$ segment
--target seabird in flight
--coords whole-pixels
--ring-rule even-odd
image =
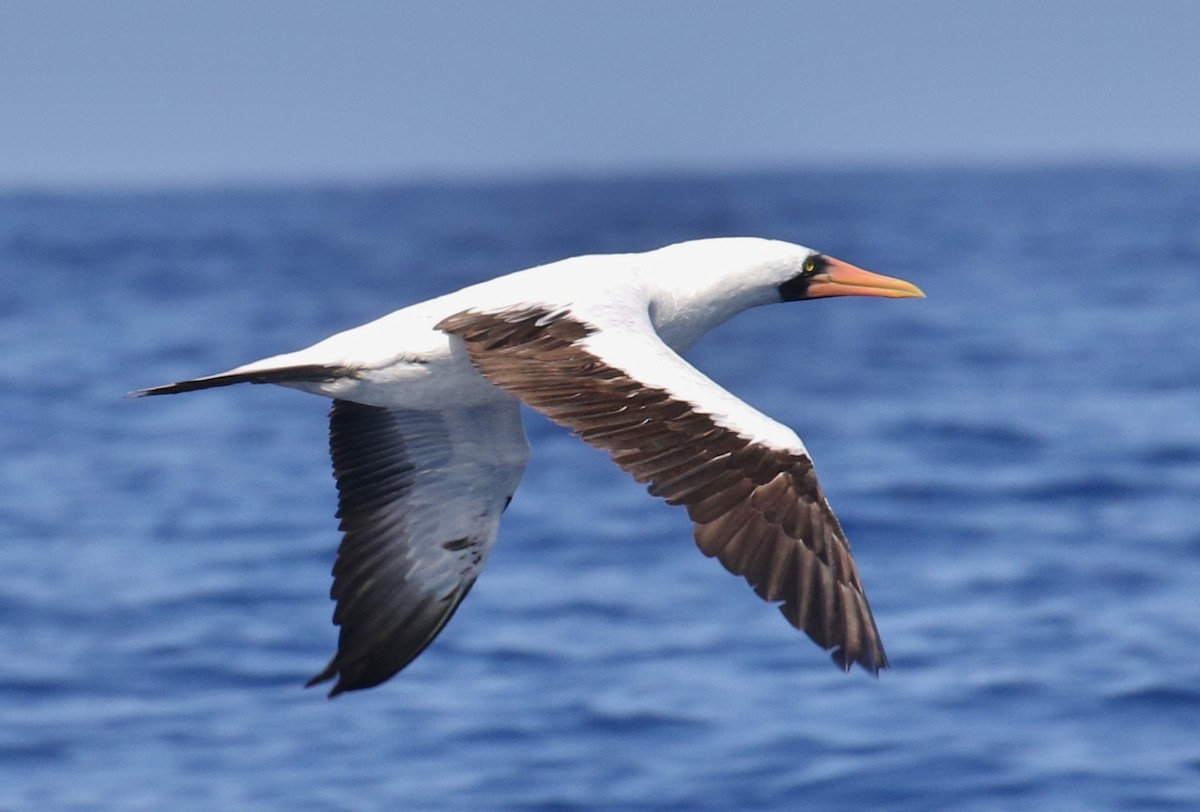
[[[871,273],[803,246],[755,237],[688,241],[644,253],[580,256],[510,274],[419,303],[295,352],[269,357],[222,373],[133,392],[135,396],[172,394],[245,382],[277,384],[332,398],[330,442],[343,536],[333,569],[334,623],[340,627],[337,653],[309,685],[336,679],[329,696],[382,684],[411,662],[441,631],[476,579],[496,538],[498,524],[530,458],[519,407],[524,402],[603,451],[654,495],[687,509],[700,550],[747,580],[760,597],[777,605],[789,622],[828,650],[843,671],[856,662],[873,674],[889,665],[846,538],[818,483],[810,456],[798,436],[717,385],[679,355],[713,327],[754,306],[836,296],[921,297],[923,292],[909,282]]]

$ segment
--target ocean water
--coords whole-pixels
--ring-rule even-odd
[[[862,171],[369,187],[309,187],[86,195],[11,193],[0,202],[0,809],[939,810],[1200,809],[1200,171],[1112,167],[1026,170]],[[737,234],[783,237],[923,286],[927,301],[837,300],[761,308],[724,325],[690,354],[701,370],[803,435],[852,542],[894,668],[878,677],[843,673],[748,588],[695,550],[685,515],[650,498],[604,458],[536,415],[527,415],[534,457],[483,577],[441,637],[406,671],[382,687],[332,700],[301,685],[324,664],[336,641],[327,591],[337,537],[323,400],[292,391],[250,386],[151,400],[124,400],[127,390],[214,371],[304,345],[412,302],[485,278],[573,254],[644,249],[692,237]]]

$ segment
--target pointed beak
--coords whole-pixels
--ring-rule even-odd
[[[897,298],[924,298],[925,294],[916,286],[906,281],[870,272],[831,257],[825,256],[826,265],[823,272],[813,277],[807,288],[807,298],[815,298],[852,295]]]

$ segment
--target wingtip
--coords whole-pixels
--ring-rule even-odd
[[[347,688],[343,685],[341,681],[337,681],[330,689],[327,694],[327,699],[332,699],[346,692]],[[328,678],[322,679],[315,677],[305,683],[304,687],[307,689],[314,687],[328,680]]]
[[[351,689],[346,686],[343,681],[339,679],[330,689],[327,695],[327,699],[333,699]],[[323,672],[308,680],[305,684],[305,688],[311,688],[328,681],[333,678],[333,675],[327,675]]]
[[[306,689],[311,688],[333,679],[338,674],[337,659],[335,656],[327,665],[324,669],[309,679],[304,686]],[[329,695],[330,699],[343,691],[344,689],[339,690],[341,683],[340,681],[334,685]]]
[[[878,657],[870,656],[865,652],[860,653],[858,657],[850,658],[844,648],[839,647],[829,654],[835,665],[844,673],[849,673],[855,663],[859,663],[863,670],[873,677],[878,678],[881,672],[890,668],[890,664],[885,654],[880,650]]]

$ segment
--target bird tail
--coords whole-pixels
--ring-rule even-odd
[[[181,393],[242,383],[266,384],[271,383],[278,384],[325,381],[347,375],[347,370],[341,367],[316,364],[309,364],[248,371],[236,370],[133,391],[127,396],[133,398]]]

